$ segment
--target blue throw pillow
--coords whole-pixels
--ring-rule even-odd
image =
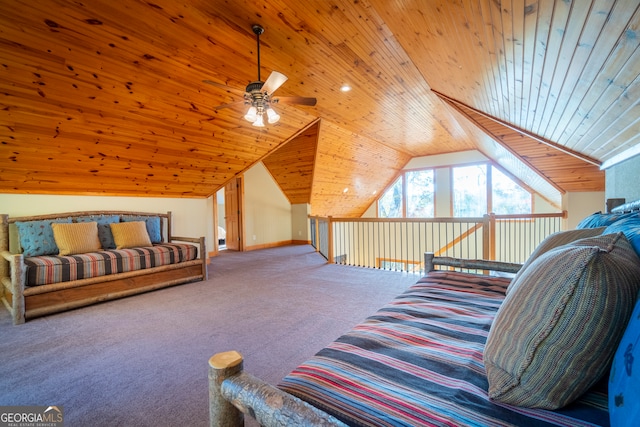
[[[152,217],[144,216],[138,216],[126,215],[122,217],[122,222],[145,221],[148,234],[152,243],[162,243],[162,234],[160,217],[156,216]]]
[[[610,421],[612,426],[636,426],[640,416],[640,298],[636,304],[628,325],[614,357],[609,380],[609,389],[608,393]]]
[[[90,216],[76,217],[76,222],[97,222],[98,236],[102,249],[115,249],[116,247],[112,232],[109,224],[114,223],[118,223],[120,219],[119,215],[94,215]]]
[[[18,231],[20,243],[25,257],[39,256],[44,255],[55,255],[60,253],[55,241],[51,224],[54,223],[71,223],[73,219],[69,218],[61,218],[50,220],[28,221],[16,221],[15,223]]]
[[[576,227],[576,229],[591,228],[606,226],[610,225],[619,220],[628,216],[638,215],[636,213],[605,213],[597,212],[583,219]]]
[[[631,244],[637,254],[640,256],[640,214],[636,213],[634,215],[625,217],[608,226],[602,233],[606,234],[622,232]]]

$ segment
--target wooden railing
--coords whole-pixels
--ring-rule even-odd
[[[423,252],[432,252],[437,256],[493,260],[514,263],[523,263],[539,243],[550,234],[562,230],[562,219],[566,217],[566,212],[547,214],[506,215],[491,214],[474,218],[403,218],[399,219],[310,217],[312,244],[331,263],[423,273]]]

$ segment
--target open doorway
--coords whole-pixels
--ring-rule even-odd
[[[234,250],[243,251],[242,232],[242,187],[243,182],[241,177],[236,177],[216,192],[215,222],[218,244],[217,250]]]
[[[217,222],[217,228],[218,250],[226,250],[226,231],[227,227],[225,217],[225,189],[221,188],[216,194],[216,200],[217,206],[215,207],[217,215],[216,214]]]

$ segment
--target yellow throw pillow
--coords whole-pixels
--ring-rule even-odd
[[[59,250],[59,255],[62,256],[93,252],[101,250],[101,244],[98,237],[97,222],[87,222],[85,223],[52,223],[51,226],[53,231],[54,239]]]
[[[146,227],[145,221],[135,221],[133,222],[111,223],[110,225],[111,229],[117,249],[123,249],[137,247],[143,247],[152,246]]]

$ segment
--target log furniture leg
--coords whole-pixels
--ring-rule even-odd
[[[243,423],[243,413],[252,416],[261,426],[270,427],[283,427],[297,425],[305,425],[323,427],[347,427],[344,423],[299,399],[253,376],[243,372],[243,362],[242,355],[234,350],[217,354],[209,359],[210,427],[241,427]]]
[[[235,351],[222,352],[212,356],[209,360],[209,373],[210,427],[242,427],[244,424],[244,415],[222,396],[221,386],[224,380],[243,371],[243,360],[241,354]]]

